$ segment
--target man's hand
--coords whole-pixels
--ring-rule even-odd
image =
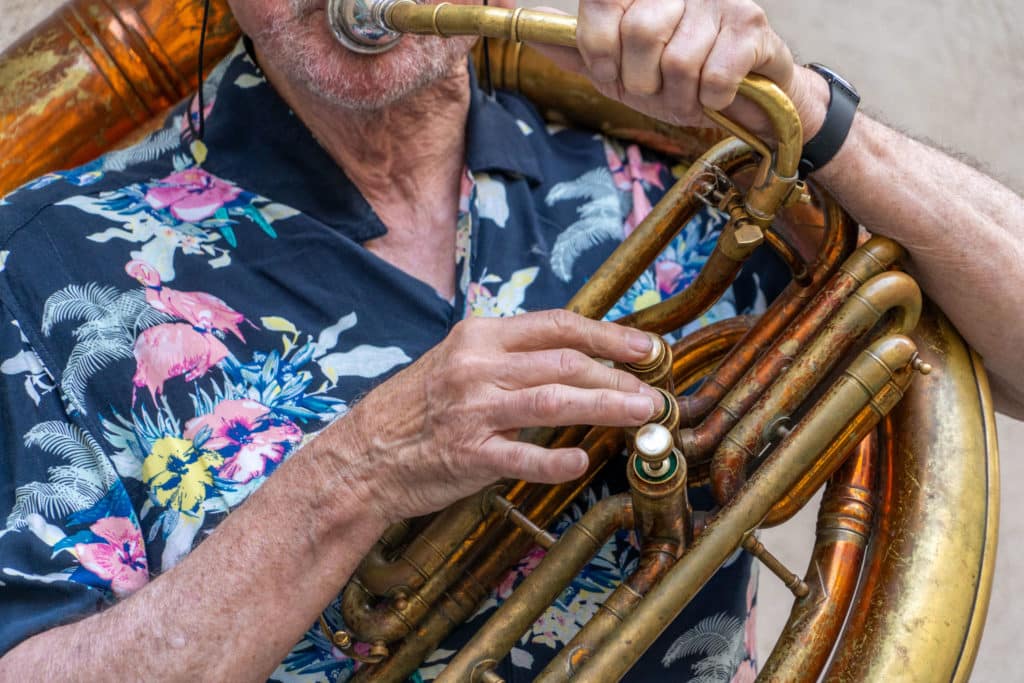
[[[790,49],[774,31],[761,7],[751,0],[579,0],[578,50],[536,46],[564,67],[587,76],[603,94],[654,117],[673,124],[693,126],[708,125],[701,108],[720,111],[758,133],[770,134],[766,120],[755,105],[736,97],[741,80],[751,73],[761,74],[778,84],[793,99],[804,125],[805,141],[817,131],[827,103],[828,91],[823,79],[805,69],[796,67]]]
[[[371,392],[344,418],[321,436],[330,439],[332,430],[343,430],[366,461],[356,463],[349,457],[347,466],[357,468],[361,474],[345,478],[370,483],[358,493],[389,522],[431,512],[472,494],[501,478],[557,483],[581,476],[586,468],[586,455],[576,447],[552,450],[515,440],[520,428],[582,424],[624,426],[641,425],[653,416],[659,395],[634,376],[601,363],[594,357],[623,362],[638,362],[652,349],[650,335],[609,323],[593,321],[565,311],[550,311],[503,319],[470,319],[460,322],[442,342],[409,367]]]

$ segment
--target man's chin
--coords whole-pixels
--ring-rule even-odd
[[[414,95],[450,73],[455,65],[463,62],[466,46],[455,42],[436,38],[410,37],[403,40],[391,51],[377,55],[364,55],[351,52],[335,40],[324,22],[317,22],[304,41],[292,40],[288,49],[277,61],[289,77],[299,81],[305,90],[314,96],[333,105],[357,111],[372,112],[390,107]]]

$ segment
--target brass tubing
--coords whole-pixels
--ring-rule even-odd
[[[811,591],[805,598],[795,601],[786,625],[770,656],[760,671],[761,679],[771,681],[817,681],[828,659],[847,614],[856,589],[856,570],[851,574],[849,567],[860,568],[871,529],[874,513],[873,489],[876,485],[878,461],[877,439],[874,430],[858,446],[857,451],[837,472],[826,488],[819,512],[815,545],[804,579]]]
[[[627,615],[632,612],[652,586],[675,564],[678,554],[670,547],[658,547],[652,546],[642,550],[637,570],[614,590],[588,621],[548,664],[535,679],[533,683],[561,683],[569,680],[582,665],[615,631]]]
[[[934,364],[938,370],[917,379],[885,425],[877,503],[879,511],[858,583],[855,609],[851,612],[823,679],[865,681],[967,681],[985,620],[994,565],[999,503],[998,452],[989,386],[979,357],[972,352],[950,323],[937,309],[928,305],[915,333],[922,360]]]
[[[565,308],[583,316],[598,319],[604,316],[654,260],[681,229],[686,219],[702,205],[693,192],[693,185],[705,170],[705,165],[727,169],[747,158],[749,147],[735,140],[726,140],[710,148],[669,190],[640,225],[622,242],[572,298]],[[729,285],[725,282],[721,292]]]
[[[711,465],[712,493],[721,505],[733,496],[742,484],[747,464],[757,456],[760,445],[776,439],[765,433],[773,422],[788,419],[839,359],[890,310],[896,311],[893,332],[910,332],[916,325],[920,314],[921,296],[919,288],[911,277],[901,272],[886,272],[872,278],[851,295],[814,340],[727,434],[715,452]],[[680,443],[686,447],[685,439]]]
[[[412,636],[396,646],[389,659],[373,667],[362,667],[353,679],[353,683],[403,683],[458,624],[471,616],[491,588],[515,561],[528,550],[532,542],[526,534],[494,525],[478,538],[477,547],[497,551],[485,557],[461,555],[450,571],[465,572],[460,580],[441,595],[438,602],[419,623]],[[604,463],[619,453],[622,447],[621,431],[594,427],[580,445],[590,456],[591,466],[582,480],[552,487],[545,487],[518,482],[507,495],[539,526],[547,527],[590,481]],[[677,386],[684,387],[720,359],[752,323],[750,315],[718,322],[696,331],[673,345],[673,372]]]
[[[385,25],[398,32],[445,36],[466,35],[508,39],[514,42],[532,42],[576,48],[576,17],[519,8],[513,9],[447,4],[419,5],[410,0],[403,0],[390,7],[385,16]],[[758,75],[748,75],[739,85],[738,93],[763,109],[769,120],[778,147],[771,159],[774,163],[774,171],[748,199],[748,203],[755,212],[772,215],[785,199],[796,178],[803,143],[801,122],[795,107],[781,88],[771,81]],[[716,113],[706,110],[715,121],[741,138],[749,135],[744,128]]]
[[[770,509],[772,502],[792,487],[849,420],[853,419],[865,404],[871,403],[893,380],[914,372],[908,367],[916,354],[916,347],[910,339],[901,335],[891,335],[875,342],[857,356],[849,367],[750,478],[742,495],[731,500],[696,539],[690,550],[667,572],[617,630],[615,638],[607,641],[584,665],[574,679],[580,683],[603,683],[620,680],[740,544],[745,534],[756,527]],[[881,411],[891,410],[892,405],[880,402],[876,407]]]
[[[516,561],[522,557],[533,544],[532,538],[517,528],[496,524],[499,513],[493,513],[474,535],[471,551],[464,553],[456,553],[446,566],[424,586],[418,600],[409,600],[409,609],[423,608],[422,616],[416,616],[417,626],[409,637],[396,646],[388,659],[373,667],[363,667],[353,679],[353,683],[403,683],[453,629],[473,614],[492,588]],[[555,486],[530,485],[520,482],[509,494],[515,493],[518,506],[541,527],[546,527],[584,490],[608,460],[620,452],[623,444],[621,430],[594,427],[580,445],[590,456],[591,466],[581,479]]]
[[[484,493],[479,493],[453,505],[438,513],[430,524],[410,541],[394,560],[385,559],[383,546],[378,544],[364,559],[357,571],[357,576],[364,587],[374,595],[387,595],[396,590],[416,590],[447,560],[450,555],[484,517]]]
[[[734,258],[726,254],[724,240],[730,239],[730,231],[735,231],[735,226],[731,221],[693,282],[682,291],[668,299],[614,321],[619,324],[664,334],[687,324],[709,309],[722,296],[738,275],[746,258]]]
[[[849,256],[856,244],[857,226],[833,199],[827,196],[822,199],[822,212],[825,232],[819,248],[819,255],[812,269],[810,283],[805,288],[791,282],[751,330],[722,363],[720,367],[691,395],[680,398],[681,422],[687,426],[695,426],[718,404],[765,351],[770,348],[780,334],[788,332],[792,322],[805,308],[808,302],[818,293],[840,265],[841,261]],[[714,441],[714,445],[725,435],[723,431]],[[712,446],[706,450],[705,455],[710,455]]]
[[[733,386],[727,395],[719,401],[699,425],[680,432],[680,446],[690,463],[695,464],[704,461],[721,442],[723,438],[742,418],[821,329],[825,323],[845,301],[854,290],[892,265],[903,252],[901,247],[887,238],[874,237],[852,254],[827,284],[789,327],[774,342],[770,349],[756,361],[740,383]]]
[[[397,3],[387,12],[386,23],[393,29],[404,33],[447,36],[465,35],[507,39],[516,42],[533,42],[566,47],[576,47],[576,17],[526,9],[511,10],[493,7],[453,5],[446,3],[431,5],[418,5],[410,1]]]
[[[458,653],[436,680],[440,683],[466,682],[477,683],[482,680],[483,672],[494,668],[498,661],[505,656],[534,621],[538,618],[617,530],[633,526],[632,502],[627,494],[619,494],[598,502],[577,523],[570,527],[534,570]]]

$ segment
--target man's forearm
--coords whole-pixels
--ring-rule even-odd
[[[177,567],[154,580],[142,590],[108,610],[78,622],[50,630],[24,641],[0,660],[0,680],[266,680],[341,587],[384,528],[360,502],[362,485],[336,464],[327,449],[346,448],[334,433],[321,436],[285,463],[245,504],[235,511]]]
[[[983,358],[992,378],[998,408],[1017,417],[1024,417],[1024,396],[1020,378],[1024,376],[1024,358],[1019,349],[1024,337],[1024,296],[1017,290],[1024,279],[1024,201],[1004,186],[961,162],[899,133],[859,113],[846,143],[834,160],[815,175],[856,219],[870,231],[898,240],[910,252],[907,266],[926,292],[944,311]]]

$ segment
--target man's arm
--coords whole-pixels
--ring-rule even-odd
[[[369,515],[359,493],[366,483],[345,475],[345,468],[327,464],[329,459],[347,460],[359,452],[352,444],[344,442],[337,431],[326,440],[318,439],[287,462],[240,508],[234,512],[176,568],[150,582],[135,595],[92,617],[39,634],[21,643],[0,660],[0,680],[265,680],[327,605],[384,528],[382,520]]]
[[[814,175],[862,225],[870,231],[893,238],[910,252],[908,267],[929,297],[935,301],[983,358],[989,373],[998,410],[1024,420],[1024,356],[1019,349],[1024,342],[1024,296],[1019,289],[1024,281],[1024,201],[1006,187],[961,162],[893,130],[863,114],[858,114],[845,144],[833,161]]]
[[[501,320],[469,320],[459,323],[442,343],[370,393],[354,409],[293,456],[177,566],[109,610],[28,638],[0,659],[0,680],[260,680],[272,672],[335,596],[388,523],[437,510],[506,477],[554,484],[580,477],[587,467],[587,456],[578,448],[547,449],[515,440],[522,427],[596,424],[637,427],[650,419],[661,396],[629,373],[605,366],[596,357],[627,363],[642,360],[653,348],[650,335],[557,310]],[[0,473],[16,470],[13,454],[0,451]]]

